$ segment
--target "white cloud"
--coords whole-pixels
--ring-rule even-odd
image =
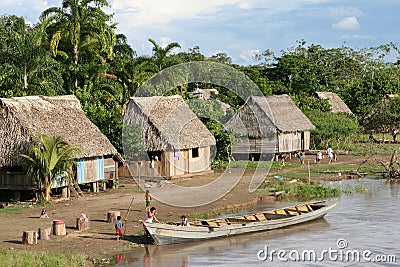
[[[355,30],[360,28],[360,25],[357,18],[355,17],[346,17],[336,23],[332,24],[332,28],[334,29],[345,30]]]
[[[241,9],[251,9],[253,7],[251,3],[247,2],[242,2],[244,3],[240,3],[239,6]]]
[[[160,39],[160,46],[164,48],[170,43],[172,42],[171,38],[169,37],[162,37],[158,38]]]
[[[25,18],[33,23],[38,22],[40,14],[49,7],[47,1],[45,0],[27,1],[29,0],[1,0],[0,5],[1,15],[15,15],[20,16]]]
[[[244,60],[245,62],[249,62],[253,60],[254,56],[259,53],[259,50],[257,49],[254,49],[250,50],[246,50],[242,51],[241,55],[240,53],[240,58]]]
[[[211,12],[215,12],[220,6],[236,4],[241,0],[216,0],[212,1],[208,0],[199,1],[191,0],[177,0],[161,1],[135,0],[114,0],[111,4],[111,8],[116,14],[119,21],[124,21],[124,23],[129,23],[136,26],[143,25],[150,25],[167,24],[178,18],[181,19],[195,18]]]
[[[330,7],[329,10],[330,14],[335,17],[339,18],[350,17],[359,17],[364,15],[364,13],[356,7],[349,6],[347,7],[339,6],[341,7]]]

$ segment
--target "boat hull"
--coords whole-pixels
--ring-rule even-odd
[[[336,203],[324,206],[316,210],[305,213],[300,213],[286,218],[272,219],[256,221],[237,222],[220,226],[207,225],[197,226],[183,226],[158,223],[143,223],[154,240],[157,245],[161,245],[172,244],[204,240],[231,236],[262,231],[266,231],[289,226],[314,220],[325,216],[328,211],[336,205]]]

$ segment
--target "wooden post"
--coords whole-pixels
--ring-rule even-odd
[[[53,234],[57,236],[61,236],[66,235],[66,231],[65,224],[63,220],[54,220],[53,223]]]
[[[107,212],[107,222],[111,223],[112,222],[116,222],[117,220],[117,216],[120,216],[120,211],[111,211]]]
[[[50,228],[40,228],[38,229],[39,235],[39,239],[42,240],[51,240],[52,236],[52,229]]]
[[[37,244],[38,236],[38,232],[36,231],[23,231],[22,244]]]
[[[82,231],[84,231],[90,228],[90,223],[89,218],[85,217],[86,218],[80,217],[78,217],[76,221],[76,226],[77,230]]]
[[[106,191],[107,187],[107,183],[105,181],[101,183],[102,191]]]
[[[92,190],[94,193],[98,192],[98,183],[97,182],[93,182],[92,185]]]
[[[62,198],[68,198],[70,197],[69,188],[70,187],[63,187],[62,190]]]

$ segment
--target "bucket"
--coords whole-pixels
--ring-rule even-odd
[[[60,224],[64,224],[64,220],[53,220],[53,224],[56,225]]]

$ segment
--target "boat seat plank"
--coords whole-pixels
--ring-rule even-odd
[[[302,205],[300,206],[299,206],[294,207],[300,211],[303,211],[308,212],[314,210],[308,205]]]
[[[257,221],[257,218],[253,215],[249,215],[244,217],[246,218],[244,219],[251,221]]]
[[[258,214],[253,215],[258,219],[256,220],[261,220],[259,221],[263,220],[266,220],[266,218],[264,214],[262,213]]]
[[[296,208],[287,208],[287,210],[291,212],[296,212],[293,214],[297,214],[295,213],[299,214],[308,213],[308,211],[300,210]]]
[[[214,227],[220,227],[219,223],[218,223],[214,221],[201,221],[201,225],[203,226]]]
[[[276,209],[275,214],[286,214],[285,210],[283,209],[281,210],[277,210]]]

